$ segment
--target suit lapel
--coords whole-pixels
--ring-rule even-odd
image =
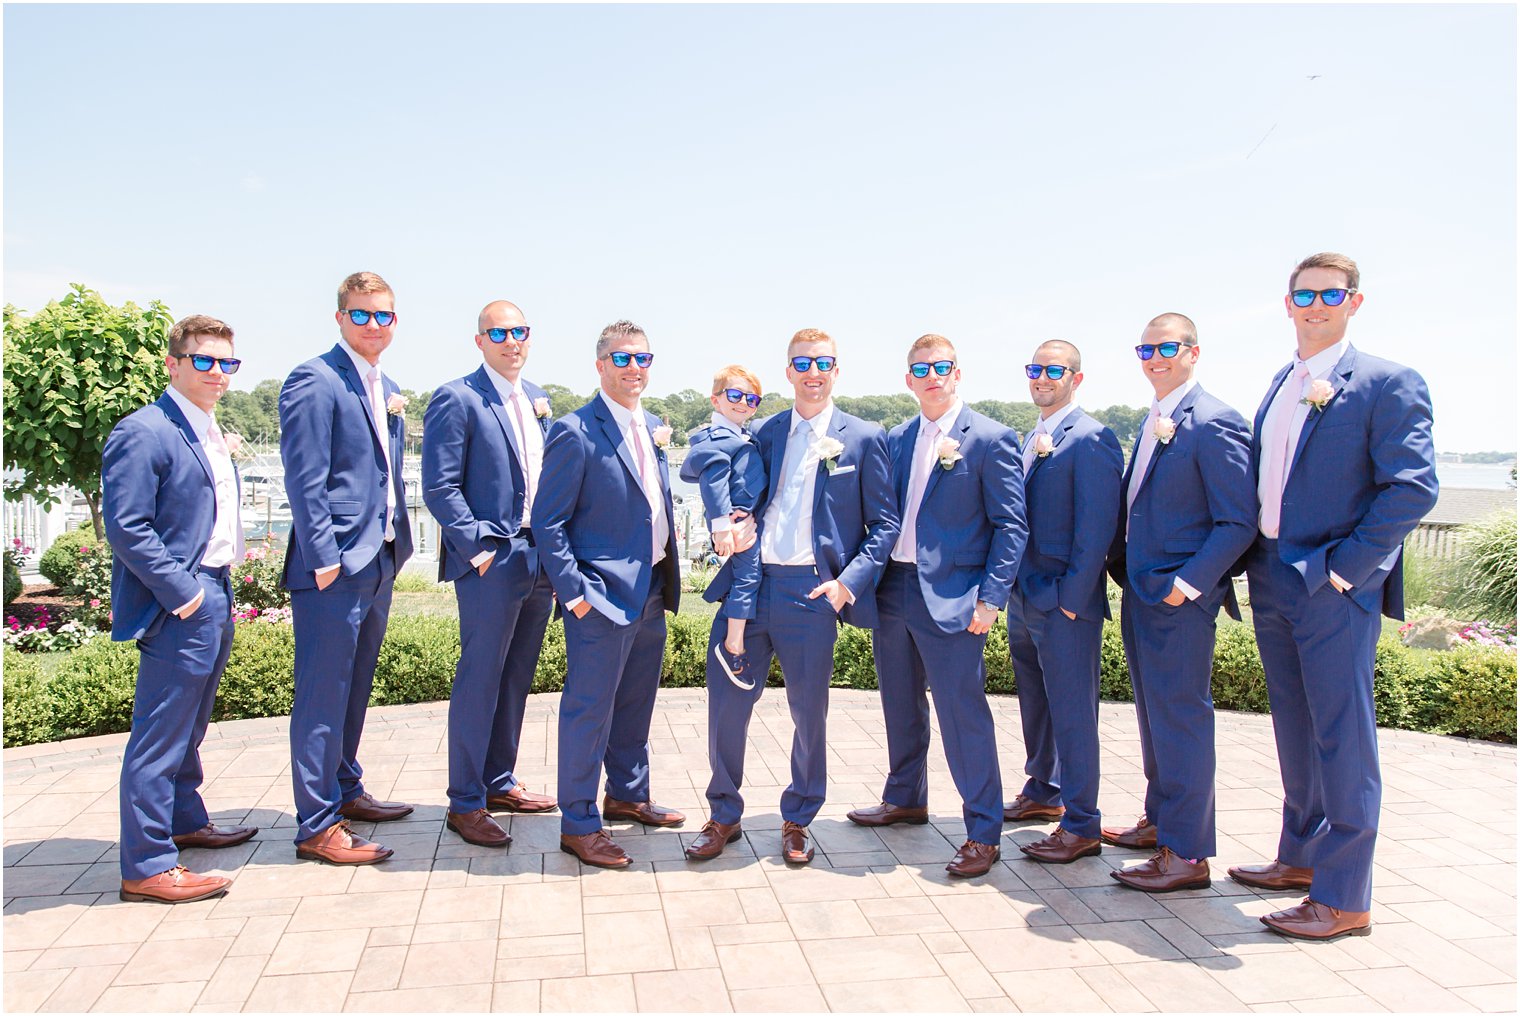
[[[896,471],[897,480],[896,487],[897,502],[905,511],[907,491],[910,485],[912,460],[922,419],[921,415],[916,417],[904,432],[897,452]]]
[[[608,438],[626,469],[635,489],[642,491],[642,485],[639,479],[639,469],[630,449],[627,444],[620,426],[599,393],[592,397],[598,401],[594,411],[600,420],[604,434]]]
[[[1192,413],[1198,395],[1201,390],[1201,386],[1195,385],[1179,402],[1168,418],[1174,422],[1175,426],[1172,441],[1176,440],[1177,435],[1181,432],[1188,416]],[[1143,477],[1137,490],[1143,490],[1153,473],[1160,458],[1171,442],[1162,442],[1157,440]],[[1128,477],[1126,477],[1126,490]]]
[[[1341,392],[1352,377],[1355,357],[1355,349],[1349,346],[1331,373],[1332,394],[1322,409],[1312,408],[1304,422],[1286,475],[1291,476],[1293,468],[1320,420],[1334,405]]]
[[[830,471],[825,467],[825,460],[821,457],[815,466],[817,471],[813,495],[813,508],[814,518],[817,518]],[[843,444],[847,444],[844,438],[845,428],[844,414],[834,407],[832,419],[827,431]],[[841,451],[835,458],[836,464],[840,464],[845,452]],[[814,530],[816,538],[817,529],[815,525]]]
[[[358,376],[353,362],[346,351],[340,344],[334,347],[332,362],[347,386],[359,401],[364,417],[368,422],[377,450],[385,450],[389,435],[381,435],[366,390],[363,377]],[[382,391],[384,387],[384,377],[382,372]]]
[[[650,435],[651,446],[658,468],[661,484],[661,493],[668,497],[670,492],[668,457],[660,446],[653,444],[653,433],[656,428],[665,425],[659,418],[648,412],[644,411],[646,433]]]
[[[1063,419],[1056,432],[1050,434],[1052,442],[1052,451],[1046,456],[1036,455],[1031,465],[1026,481],[1026,485],[1045,459],[1053,456],[1064,440],[1066,432],[1072,427],[1082,413],[1081,408],[1073,407]]]
[[[196,436],[193,429],[175,401],[167,393],[158,400],[158,404],[165,415],[177,428],[200,464],[213,491],[215,487],[215,477],[201,441]]]
[[[523,390],[534,404],[541,398],[547,399],[547,395],[543,388],[525,380],[522,383]],[[536,407],[532,407],[533,415],[543,435],[547,436],[550,421],[549,417],[540,417],[537,412]]]
[[[466,381],[480,393],[491,410],[503,433],[508,447],[520,468],[524,460],[523,451],[518,442],[515,431],[508,416],[508,412],[495,385],[486,373],[487,368],[483,365]]]
[[[965,435],[970,425],[969,408],[963,405],[961,412],[945,434],[949,436],[953,434],[956,442],[964,443]],[[937,460],[929,466],[930,472],[927,478],[923,497],[918,505],[920,509],[927,501],[936,487],[942,474],[949,471],[940,466]]]
[[[1264,399],[1257,410],[1253,423],[1251,448],[1252,452],[1252,476],[1260,476],[1261,437],[1266,417],[1279,389],[1291,372],[1292,362],[1282,368],[1275,376]]]

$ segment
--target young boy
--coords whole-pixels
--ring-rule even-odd
[[[733,554],[732,513],[737,510],[747,515],[758,504],[766,488],[765,464],[745,425],[760,405],[761,389],[756,375],[739,365],[723,367],[714,377],[711,399],[714,411],[710,425],[694,434],[679,476],[688,483],[698,483],[716,554],[727,557]],[[739,687],[752,691],[755,679],[745,680],[742,676],[749,665],[744,650],[745,618],[726,615],[728,600],[718,612],[727,619],[726,639],[713,650],[726,675]],[[759,541],[733,559],[733,589],[757,590],[760,578]]]

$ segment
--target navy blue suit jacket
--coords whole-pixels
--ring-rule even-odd
[[[835,406],[828,434],[845,445],[831,470],[820,460],[815,484],[812,522],[814,559],[821,581],[840,580],[856,598],[854,603],[845,605],[839,616],[847,623],[861,627],[875,627],[877,620],[875,589],[900,530],[884,431],[877,425],[849,415]],[[755,437],[771,480],[763,503],[754,510],[759,525],[763,528],[763,515],[780,484],[774,479],[781,473],[793,413],[789,410],[770,417],[760,427]],[[719,572],[703,596],[711,603],[728,596],[732,583],[732,559]],[[738,616],[753,616],[752,605],[729,604],[738,608]]]
[[[207,548],[216,518],[214,475],[202,445],[174,400],[167,394],[120,420],[107,438],[102,457],[102,513],[106,535],[113,552],[111,586],[112,607],[111,638],[117,641],[137,640],[155,634],[169,613],[186,605],[202,592],[196,573]]]
[[[1213,616],[1223,604],[1231,617],[1241,617],[1230,576],[1236,562],[1253,543],[1257,531],[1258,505],[1250,465],[1251,434],[1242,415],[1197,385],[1180,400],[1171,417],[1176,429],[1170,443],[1157,442],[1133,505],[1125,509],[1123,493],[1128,491],[1136,461],[1133,453],[1121,485],[1121,514],[1110,557],[1110,573],[1144,602],[1155,606],[1172,593],[1176,577],[1200,591],[1196,603]]]
[[[1110,550],[1122,500],[1120,485],[1124,455],[1113,432],[1074,406],[1051,436],[1053,451],[1032,461],[1025,486],[1025,507],[1030,539],[1019,570],[1018,583],[1024,599],[1038,610],[1049,611],[1061,608],[1087,620],[1110,617],[1105,588],[1105,563]]]
[[[1403,617],[1402,540],[1435,505],[1438,489],[1432,435],[1432,406],[1425,380],[1412,369],[1348,347],[1329,377],[1334,393],[1323,409],[1309,412],[1293,454],[1283,496],[1278,544],[1279,557],[1302,575],[1310,595],[1327,582],[1330,569],[1353,586],[1348,595],[1369,613],[1378,610],[1397,620]],[[1291,368],[1291,363],[1276,374],[1256,415],[1252,452],[1253,476],[1259,475],[1262,456],[1260,436],[1266,413]]]
[[[728,427],[709,425],[691,436],[689,449],[681,467],[680,476],[685,482],[698,484],[708,520],[728,515],[736,508],[752,509],[764,496],[767,480],[764,461],[753,438],[746,439]]]
[[[651,512],[638,478],[638,466],[610,409],[599,394],[581,408],[558,419],[550,428],[544,454],[544,473],[538,487],[531,523],[541,560],[561,605],[579,597],[619,625],[637,622],[648,598],[652,580],[653,535]],[[667,457],[662,449],[655,449],[670,534],[660,568],[664,578],[663,594],[666,610],[678,611],[680,582]],[[658,418],[646,411],[643,418],[650,434],[661,424]]]
[[[387,413],[385,435],[377,429],[363,378],[356,373],[353,361],[340,344],[331,350],[296,367],[286,379],[279,396],[280,446],[292,523],[284,570],[284,585],[291,590],[316,588],[315,569],[339,563],[345,576],[360,572],[377,556],[384,541],[387,481],[395,491],[395,562],[398,572],[413,550],[401,471],[404,449],[404,418]],[[386,399],[399,392],[399,386],[382,374],[382,390]],[[388,477],[382,440],[388,441],[394,473]]]
[[[959,442],[959,459],[947,471],[939,462],[931,468],[915,521],[917,577],[930,615],[943,632],[963,631],[970,625],[978,599],[1000,608],[1007,604],[1029,534],[1024,515],[1024,489],[1020,446],[1014,431],[964,406],[954,421],[950,421],[946,436]],[[887,435],[900,519],[906,516],[912,461],[922,418],[917,414]]]
[[[510,420],[511,409],[504,404],[484,364],[473,373],[435,388],[425,412],[421,470],[424,503],[440,525],[439,579],[453,582],[472,570],[471,560],[482,552],[503,550],[509,538],[519,535],[525,500],[524,454]],[[535,417],[528,406],[523,423],[547,435],[549,420]],[[521,386],[528,399],[548,398],[543,389],[523,379]],[[537,548],[527,547],[529,575],[537,573]]]

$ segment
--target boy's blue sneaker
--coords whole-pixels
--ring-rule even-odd
[[[714,654],[724,672],[735,685],[744,690],[753,690],[756,685],[753,680],[747,681],[741,676],[750,668],[748,658],[746,653],[730,654],[721,641],[714,644]]]

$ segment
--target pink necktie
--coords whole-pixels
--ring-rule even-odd
[[[514,390],[510,399],[518,431],[525,482],[525,505],[531,507],[533,484],[533,479],[528,457],[526,431],[524,417],[521,408],[522,394]]]
[[[629,430],[640,483],[647,497],[648,493],[648,485],[643,444],[640,435],[643,429],[640,421],[635,419],[630,422]]]
[[[394,476],[390,475],[392,470],[387,412],[385,406],[380,372],[378,367],[372,367],[367,376],[372,414],[374,418],[386,466],[386,500],[387,512],[384,530],[384,538],[388,541],[394,539],[395,532],[393,519],[395,508]]]
[[[1288,469],[1292,432],[1292,423],[1310,375],[1306,366],[1301,364],[1294,374],[1283,383],[1288,395],[1274,401],[1270,428],[1264,420],[1264,431],[1270,431],[1274,438],[1266,465],[1260,523],[1261,532],[1269,538],[1277,538],[1280,528],[1281,505]]]

